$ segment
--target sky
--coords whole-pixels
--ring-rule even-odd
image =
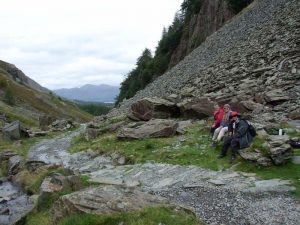
[[[77,87],[87,84],[98,84],[119,85],[130,70],[134,68],[137,59],[145,48],[150,48],[153,53],[161,36],[163,27],[167,27],[172,23],[175,13],[179,10],[182,0],[75,0],[1,0],[0,15],[0,60],[14,64],[28,76],[49,89],[53,89]]]

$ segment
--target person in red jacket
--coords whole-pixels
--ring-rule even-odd
[[[214,121],[211,127],[211,131],[210,129],[212,135],[214,134],[215,130],[219,127],[223,117],[224,113],[224,108],[219,106],[217,103],[214,107]]]

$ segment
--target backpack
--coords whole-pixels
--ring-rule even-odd
[[[253,138],[254,137],[258,134],[257,133],[253,125],[247,120],[243,120],[245,121],[246,121],[246,122],[248,125],[248,130],[247,130],[250,134]]]
[[[257,133],[253,125],[251,124],[249,124],[249,126],[248,130],[251,136],[254,137],[258,134]]]
[[[300,139],[296,140],[290,140],[290,143],[291,147],[296,148],[300,148]]]

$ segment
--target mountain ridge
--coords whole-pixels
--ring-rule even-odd
[[[72,100],[88,101],[95,102],[113,102],[115,101],[115,97],[118,95],[119,91],[119,87],[105,84],[94,85],[92,84],[86,84],[80,87],[70,88],[65,88],[53,90],[53,92],[62,97]]]

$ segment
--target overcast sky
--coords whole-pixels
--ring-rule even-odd
[[[170,25],[183,0],[61,0],[50,0],[46,1],[36,0],[2,0],[0,10],[0,59],[14,64],[27,75],[49,89],[56,89],[66,87],[77,87],[88,83],[93,84],[102,84],[119,85],[125,75],[134,67],[136,60],[147,46],[154,51],[161,36],[163,27]]]

